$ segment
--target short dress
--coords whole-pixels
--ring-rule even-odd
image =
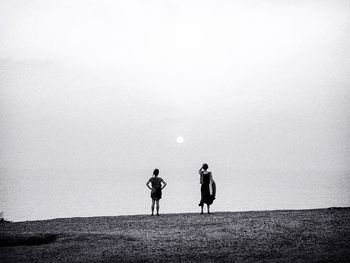
[[[200,205],[203,205],[204,203],[210,205],[212,204],[215,198],[215,194],[214,190],[211,194],[210,190],[211,176],[211,172],[207,172],[209,173],[203,173],[201,174],[202,178],[201,191],[201,198]]]
[[[151,198],[156,201],[160,200],[162,197],[162,193],[161,186],[162,188],[161,182],[163,182],[163,179],[159,177],[153,177],[148,180],[151,182],[152,187],[151,194]]]

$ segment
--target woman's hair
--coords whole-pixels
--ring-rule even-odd
[[[202,167],[205,171],[206,170],[208,169],[208,164],[204,163]]]
[[[159,169],[156,169],[153,171],[153,175],[158,176],[159,172]]]

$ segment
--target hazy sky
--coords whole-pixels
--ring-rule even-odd
[[[141,186],[146,191],[142,195],[133,188],[127,189],[131,197],[123,199],[123,203],[144,197],[148,213],[148,193],[144,185],[154,168],[160,168],[162,177],[174,184],[187,184],[187,177],[196,182],[194,191],[199,191],[196,172],[203,162],[208,162],[216,179],[230,191],[230,184],[264,184],[264,180],[244,179],[244,171],[288,171],[289,177],[297,176],[289,171],[304,171],[296,185],[299,190],[304,188],[303,182],[321,182],[331,186],[323,199],[309,206],[338,205],[350,205],[349,165],[350,161],[350,1],[107,1],[8,1],[0,1],[0,164],[3,183],[1,209],[14,218],[25,219],[23,210],[10,211],[21,202],[20,190],[11,190],[19,179],[28,174],[53,179],[67,174],[81,181],[91,177],[103,181],[105,173],[112,174],[115,180]],[[293,201],[273,206],[263,205],[244,205],[244,199],[238,209],[265,209],[293,207]],[[285,188],[285,182],[270,177],[276,187]],[[223,210],[233,210],[238,207],[221,206]],[[222,191],[221,195],[230,203],[230,197]],[[137,213],[133,210],[121,209],[122,213]],[[180,144],[175,141],[181,135],[185,141]],[[43,216],[38,212],[36,218],[53,216],[49,214]],[[239,170],[243,178],[235,178]],[[334,174],[343,170],[341,177]],[[66,216],[75,216],[74,211]],[[7,180],[5,176],[17,179]]]

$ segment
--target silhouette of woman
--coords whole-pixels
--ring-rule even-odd
[[[154,215],[154,206],[156,202],[156,206],[157,216],[159,216],[159,200],[161,199],[162,195],[162,189],[164,189],[167,184],[162,178],[158,177],[159,171],[158,169],[155,169],[153,173],[154,176],[150,178],[146,184],[147,186],[151,191],[152,204],[151,208],[152,216]],[[152,187],[149,186],[150,182],[152,186]]]
[[[216,192],[216,185],[214,179],[213,181],[212,173],[208,170],[208,166],[205,162],[205,164],[203,164],[199,171],[198,171],[200,175],[201,191],[201,199],[199,205],[200,207],[201,205],[201,214],[203,214],[203,209],[204,203],[207,204],[207,211],[209,215],[210,213],[210,206],[213,202],[215,198]]]

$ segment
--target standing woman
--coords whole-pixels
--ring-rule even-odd
[[[152,206],[151,205],[152,217],[154,214],[154,206],[156,202],[156,206],[157,216],[159,216],[159,200],[161,199],[162,195],[162,189],[164,189],[167,184],[162,178],[158,177],[159,171],[158,169],[155,169],[153,173],[154,176],[150,178],[146,184],[149,189],[151,190]],[[152,187],[149,186],[150,182]]]
[[[207,211],[209,215],[210,213],[210,206],[213,202],[215,198],[216,192],[216,185],[214,179],[213,181],[212,173],[208,170],[208,166],[205,162],[205,164],[203,164],[199,171],[198,171],[200,175],[201,193],[201,199],[199,205],[200,207],[201,205],[201,214],[203,214],[203,209],[204,203],[207,204]]]

